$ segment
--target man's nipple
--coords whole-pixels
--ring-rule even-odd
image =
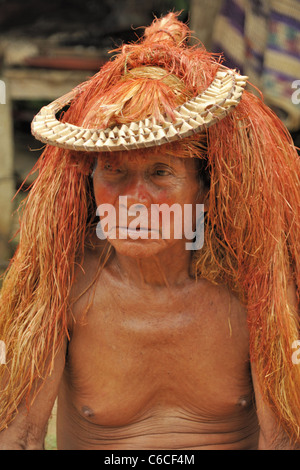
[[[88,418],[94,417],[94,411],[90,408],[87,406],[83,406],[81,410],[82,410],[83,415]]]
[[[250,399],[247,397],[243,396],[241,397],[240,397],[238,401],[238,405],[243,408],[247,408],[250,404]]]

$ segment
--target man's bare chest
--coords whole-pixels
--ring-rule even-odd
[[[106,289],[103,295],[96,297],[84,320],[80,321],[79,315],[74,326],[69,346],[67,366],[67,379],[75,393],[79,408],[84,406],[80,397],[88,395],[92,397],[90,401],[91,408],[96,409],[101,422],[105,424],[121,424],[130,421],[131,417],[157,406],[170,407],[194,406],[196,414],[204,413],[201,407],[215,408],[216,413],[225,413],[235,406],[240,396],[249,394],[248,343],[244,312],[236,301],[216,287],[208,293],[199,285],[199,292],[193,287],[187,289],[186,295],[176,295],[166,291],[152,299],[148,292],[141,293]]]
[[[210,353],[209,356],[213,356],[213,351],[221,348],[231,354],[238,356],[248,351],[248,335],[246,321],[246,311],[236,298],[223,287],[213,286],[207,281],[193,281],[184,288],[165,288],[154,290],[133,288],[128,285],[118,287],[105,282],[87,296],[83,296],[74,309],[75,322],[72,329],[72,342],[82,342],[86,340],[90,343],[95,342],[100,349],[108,345],[136,351],[137,346],[152,357],[155,352],[168,352],[172,354],[179,350],[186,358],[194,352],[196,356]],[[87,315],[83,315],[88,305]]]

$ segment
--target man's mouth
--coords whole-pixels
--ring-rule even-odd
[[[132,227],[122,226],[117,226],[116,229],[118,230],[119,234],[123,236],[126,235],[139,238],[139,237],[143,236],[146,238],[151,238],[152,236],[157,239],[159,236],[160,232],[158,229],[154,229],[146,227],[142,227],[138,226],[133,228]]]

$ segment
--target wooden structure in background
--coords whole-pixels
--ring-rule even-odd
[[[13,171],[14,167],[13,162],[13,146],[12,125],[11,102],[8,98],[9,91],[9,87],[4,77],[0,77],[5,84],[5,102],[2,101],[0,105],[0,169],[0,269],[5,268],[9,255],[8,241],[11,234],[11,228],[12,200],[15,188],[14,184]]]
[[[13,250],[9,244],[9,240],[13,233],[12,227],[13,197],[16,191],[15,172],[15,152],[14,147],[15,141],[13,115],[13,100],[24,101],[40,101],[49,102],[64,94],[93,75],[100,67],[103,62],[94,52],[94,57],[82,57],[82,61],[78,56],[59,57],[56,64],[55,56],[50,59],[46,57],[35,58],[34,62],[27,65],[24,59],[18,67],[16,63],[5,65],[5,59],[0,78],[5,85],[5,103],[0,104],[0,137],[1,141],[0,152],[0,270],[6,267]],[[87,65],[92,65],[93,70],[85,69]],[[40,62],[43,68],[39,68]],[[74,66],[75,69],[67,69]]]

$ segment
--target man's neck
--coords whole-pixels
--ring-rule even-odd
[[[126,256],[115,251],[113,257],[111,266],[118,271],[123,278],[125,277],[130,281],[134,282],[137,287],[170,287],[181,284],[190,279],[190,270],[191,252],[184,249],[178,251],[178,246],[174,246],[156,255],[142,258],[137,258]]]

